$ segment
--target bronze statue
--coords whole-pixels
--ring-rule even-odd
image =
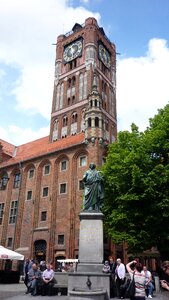
[[[90,169],[86,171],[83,177],[84,187],[83,211],[94,211],[99,212],[103,204],[104,194],[103,183],[103,179],[101,174],[100,171],[96,170],[96,166],[94,163],[90,163],[89,168]]]

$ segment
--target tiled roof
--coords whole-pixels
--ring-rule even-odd
[[[73,146],[78,145],[84,142],[84,133],[79,133],[79,134],[72,136],[67,137],[63,139],[50,143],[49,142],[49,136],[21,145],[17,147],[13,146],[13,152],[15,148],[15,151],[16,155],[8,160],[8,161],[3,162],[0,164],[0,168],[3,167],[20,162],[21,162],[41,156],[57,151],[72,147]],[[0,140],[1,143],[3,147],[7,144],[9,144],[2,140]]]
[[[8,142],[1,139],[0,138],[0,143],[3,147],[3,149],[2,149],[4,153],[10,156],[12,156],[15,148],[15,146],[9,143]]]

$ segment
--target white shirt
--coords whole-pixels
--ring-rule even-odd
[[[116,269],[116,273],[120,279],[124,279],[125,277],[125,272],[126,274],[125,269],[125,267],[123,263],[119,263],[121,264],[117,266]]]
[[[145,276],[145,281],[148,282],[151,278],[151,272],[147,270],[147,271],[142,270],[141,273],[142,274]]]

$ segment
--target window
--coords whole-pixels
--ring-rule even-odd
[[[41,221],[46,221],[47,217],[47,213],[48,212],[44,211],[42,212],[41,213]]]
[[[4,203],[0,203],[0,226],[2,223],[4,210]]]
[[[34,250],[35,256],[39,254],[37,253],[41,253],[45,256],[46,256],[46,252],[47,244],[45,240],[36,240],[34,243]]]
[[[15,174],[14,181],[14,185],[13,186],[14,188],[18,188],[20,185],[21,175],[22,174],[19,173]]]
[[[12,237],[9,237],[7,241],[7,247],[12,247],[12,243],[13,241]]]
[[[63,119],[63,127],[67,126],[68,122],[68,120],[67,116],[64,116]]]
[[[10,215],[9,220],[9,224],[14,224],[16,222],[17,212],[18,205],[18,201],[16,200],[17,201],[12,201],[11,204]]]
[[[63,245],[64,243],[64,236],[65,235],[61,234],[59,235],[58,236],[58,245]]]
[[[76,80],[75,76],[73,76],[72,81],[72,86],[75,86],[76,82]]]
[[[32,191],[31,190],[27,192],[27,200],[31,200],[32,198]]]
[[[66,183],[62,183],[61,185],[60,183],[60,194],[66,193]]]
[[[69,70],[71,70],[75,68],[76,68],[77,64],[77,60],[76,59],[72,61],[69,63]]]
[[[84,184],[83,180],[80,180],[79,183],[79,190],[84,190]]]
[[[80,166],[86,166],[86,156],[81,156],[80,159]]]
[[[44,187],[43,190],[43,197],[47,197],[48,196],[49,188],[48,187]]]
[[[1,190],[5,190],[9,179],[8,176],[7,172],[6,174],[5,172],[2,177],[0,179],[0,188]]]
[[[99,118],[97,117],[95,117],[95,127],[99,127]]]
[[[28,174],[29,179],[33,178],[34,176],[34,169],[30,169],[32,170],[29,170],[29,176]]]
[[[50,165],[45,165],[44,168],[44,175],[48,175],[50,172]]]
[[[62,161],[61,164],[61,169],[62,171],[67,169],[67,161],[65,160],[66,161]]]
[[[88,127],[91,127],[91,118],[89,118],[88,121]]]
[[[75,111],[72,115],[72,121],[71,119],[72,124],[75,123],[77,123],[77,117],[78,119],[77,114]]]

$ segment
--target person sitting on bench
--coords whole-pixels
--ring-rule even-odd
[[[49,297],[51,295],[51,291],[54,284],[54,273],[53,269],[52,269],[50,264],[48,262],[46,270],[43,271],[42,276],[42,295],[46,295],[46,293]]]

